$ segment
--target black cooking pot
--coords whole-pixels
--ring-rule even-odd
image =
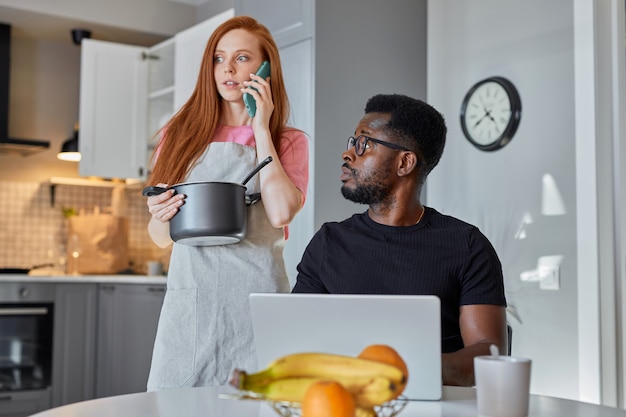
[[[150,186],[143,189],[142,194],[146,196],[158,195],[170,189],[174,189],[177,194],[182,194],[186,196],[184,203],[170,221],[170,236],[174,242],[194,246],[204,246],[223,245],[237,243],[245,237],[247,229],[247,216],[246,207],[262,199],[260,193],[246,194],[245,184],[261,169],[274,160],[269,156],[254,168],[241,183],[221,182],[191,182],[177,184],[167,188],[162,187]]]

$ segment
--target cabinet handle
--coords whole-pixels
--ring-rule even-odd
[[[10,396],[0,396],[0,401],[11,401],[12,399],[12,397]]]
[[[142,52],[142,59],[144,60],[149,59],[154,60],[158,60],[161,58],[158,56],[153,54],[145,53],[147,52]]]
[[[0,309],[0,316],[6,316],[27,315],[44,315],[48,314],[48,309],[44,307],[38,308],[24,308],[17,307],[13,308],[4,308]]]
[[[161,293],[165,292],[165,288],[161,287],[149,287],[148,286],[147,291],[152,292],[157,292]]]
[[[100,288],[102,290],[109,291],[113,291],[115,290],[115,286],[113,285],[101,285]]]

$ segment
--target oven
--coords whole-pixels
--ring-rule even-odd
[[[36,411],[50,407],[52,375],[54,308],[55,285],[18,282],[14,283],[3,283],[0,295],[0,416],[16,416],[29,415]]]
[[[40,389],[47,389],[51,384],[53,309],[53,303],[23,302],[11,302],[7,303],[0,303],[0,391],[14,391]]]

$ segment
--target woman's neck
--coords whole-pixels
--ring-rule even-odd
[[[245,106],[242,101],[241,104],[237,103],[223,101],[222,109],[222,113],[220,123],[227,126],[238,126],[251,125],[252,120],[247,113]]]

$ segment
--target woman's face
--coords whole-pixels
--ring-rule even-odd
[[[218,91],[221,97],[227,101],[240,101],[243,106],[241,87],[244,88],[243,81],[250,81],[250,73],[255,73],[258,68],[264,59],[258,38],[249,32],[243,29],[235,29],[226,33],[218,42],[214,56],[214,76]]]

